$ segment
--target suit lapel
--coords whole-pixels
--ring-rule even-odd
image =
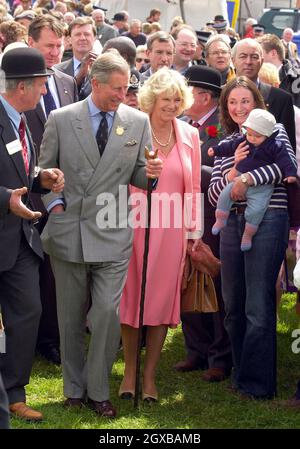
[[[61,107],[68,105],[73,102],[73,100],[70,92],[69,91],[68,87],[65,83],[63,75],[57,70],[53,69],[55,70],[54,79],[60,104],[60,108]]]
[[[88,101],[84,100],[81,104],[81,106],[78,111],[77,117],[72,121],[72,125],[75,134],[79,142],[86,157],[93,168],[96,168],[99,162],[99,151],[95,137],[93,132],[89,115]]]
[[[41,105],[39,101],[39,103],[37,105],[35,110],[37,115],[39,118],[44,128],[46,121],[46,119],[45,114]]]
[[[5,151],[7,151],[6,146],[9,143],[17,139],[15,132],[8,116],[1,102],[0,104],[0,127],[3,129],[0,129],[1,137],[4,143]],[[29,180],[26,174],[22,153],[23,152],[19,151],[9,156],[14,164],[17,171],[22,181],[25,186],[29,186]]]

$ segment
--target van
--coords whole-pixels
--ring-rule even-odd
[[[296,32],[300,30],[300,13],[299,9],[285,8],[268,8],[263,10],[264,11],[260,19],[259,18],[259,23],[265,26],[265,33],[269,33],[274,34],[281,38],[283,30],[286,28],[291,28]]]

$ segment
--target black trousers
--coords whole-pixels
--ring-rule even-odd
[[[40,259],[32,250],[25,239],[23,238],[20,245],[19,254],[15,264],[10,270],[4,272],[0,272],[0,301],[4,326],[6,335],[6,354],[0,354],[0,370],[8,397],[9,403],[12,403],[25,401],[25,387],[29,382],[34,357],[37,334],[41,312],[39,281],[39,267]]]
[[[219,307],[219,311],[214,313],[185,313],[181,314],[182,326],[184,335],[187,354],[187,358],[202,367],[214,367],[223,368],[229,372],[232,366],[232,361],[230,341],[224,326],[224,321],[225,315],[224,306],[221,289],[221,276],[218,276],[214,281]],[[219,258],[219,236],[212,235],[211,230],[215,220],[212,216],[211,218],[205,218],[205,228],[202,240],[209,245],[214,255]]]

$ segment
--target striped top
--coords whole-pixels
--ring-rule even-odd
[[[276,163],[273,163],[248,172],[252,178],[254,183],[253,185],[274,184],[274,190],[269,205],[270,208],[287,208],[287,197],[286,188],[283,183],[283,177],[281,171]],[[219,195],[226,185],[230,183],[227,176],[234,163],[234,156],[230,157],[215,157],[214,166],[208,191],[208,197],[211,204],[216,208]],[[276,139],[284,142],[290,157],[293,164],[297,167],[296,158],[284,127],[282,124],[275,124],[274,131],[279,130]],[[237,134],[228,137],[226,140],[228,140],[237,135]],[[243,202],[238,202],[238,204],[247,204],[244,200]]]

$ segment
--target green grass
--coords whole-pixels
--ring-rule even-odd
[[[174,428],[186,429],[251,428],[281,428],[290,429],[299,427],[299,411],[289,410],[277,402],[294,394],[296,383],[300,375],[300,354],[293,354],[291,350],[292,331],[300,327],[300,317],[294,313],[295,295],[285,294],[282,299],[279,315],[278,332],[278,401],[265,401],[243,400],[228,390],[229,380],[216,384],[209,384],[201,380],[201,372],[179,373],[173,370],[173,365],[185,356],[184,346],[181,328],[170,330],[165,344],[158,373],[158,385],[160,396],[160,403],[150,407],[140,404],[139,410],[134,410],[132,402],[118,399],[117,394],[123,371],[124,365],[121,351],[114,366],[111,382],[111,399],[118,410],[118,417],[114,420],[101,419],[88,409],[76,410],[65,410],[62,406],[63,399],[61,369],[46,363],[37,357],[34,365],[30,384],[27,388],[27,403],[43,412],[45,419],[41,424],[28,424],[15,418],[11,422],[12,428],[83,429],[159,429]]]

